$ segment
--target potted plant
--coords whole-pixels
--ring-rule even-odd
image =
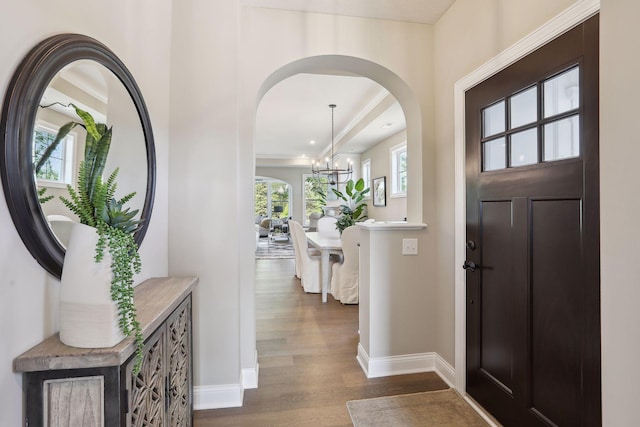
[[[361,177],[356,183],[351,179],[345,184],[345,194],[336,189],[331,189],[337,197],[346,203],[341,205],[341,213],[336,222],[336,227],[341,233],[346,228],[353,225],[357,222],[362,222],[368,218],[365,211],[366,203],[363,198],[369,193],[370,188],[365,188],[364,180]]]
[[[74,299],[77,294],[87,293],[90,300],[95,300],[95,294],[103,293],[101,289],[88,291],[89,286],[101,286],[96,276],[101,273],[110,280],[108,295],[117,308],[117,325],[123,336],[110,337],[104,346],[114,345],[126,336],[133,336],[136,344],[136,361],[133,373],[138,373],[142,363],[143,338],[133,299],[133,275],[140,272],[141,262],[134,234],[143,220],[134,219],[139,211],[123,207],[136,193],[130,193],[119,199],[115,198],[118,167],[113,171],[105,181],[102,177],[112,137],[112,129],[105,124],[95,122],[91,115],[71,103],[82,122],[69,122],[61,128],[52,145],[59,143],[75,126],[83,127],[87,134],[83,161],[80,163],[77,180],[77,188],[68,185],[69,198],[60,196],[61,201],[79,218],[81,224],[74,225],[65,260],[62,274],[60,339],[72,341],[76,338],[70,336],[80,328],[80,339],[68,345],[83,347],[82,340],[88,338],[89,346],[94,346],[91,335],[97,333],[84,326],[81,319],[73,318],[73,308],[71,317],[66,317],[63,304],[77,304]],[[79,249],[79,260],[72,259],[75,247],[86,248],[72,243],[71,239],[82,234],[92,237],[93,252]],[[64,292],[65,282],[77,282],[75,289]],[[73,262],[80,267],[80,272],[71,271]],[[104,264],[102,273],[96,270],[100,263]],[[64,300],[63,295],[70,295],[72,302]],[[74,330],[66,335],[67,325]],[[98,313],[87,313],[96,317]],[[96,265],[91,266],[91,258]]]

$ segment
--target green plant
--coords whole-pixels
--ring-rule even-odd
[[[136,347],[136,360],[134,368],[134,375],[139,372],[143,359],[143,335],[136,314],[136,308],[133,301],[133,275],[141,271],[141,262],[134,236],[142,220],[135,220],[138,210],[131,210],[123,206],[135,196],[135,192],[127,194],[119,200],[114,198],[117,187],[116,180],[119,170],[115,169],[105,182],[102,177],[111,141],[112,129],[101,123],[96,124],[92,116],[74,105],[77,114],[84,123],[72,122],[62,127],[56,137],[56,141],[63,139],[70,130],[77,125],[84,127],[87,132],[84,159],[80,164],[76,190],[68,184],[69,199],[60,196],[60,200],[74,213],[79,217],[81,223],[97,229],[98,241],[96,248],[95,262],[103,261],[107,248],[112,259],[111,265],[112,277],[110,290],[112,300],[118,305],[120,330],[127,336],[134,336]]]
[[[37,190],[38,195],[38,199],[41,205],[47,202],[55,197],[54,195],[46,195],[47,188],[45,187],[41,187],[41,188]]]
[[[367,215],[365,213],[366,202],[364,202],[364,197],[369,193],[370,188],[365,188],[364,180],[361,177],[356,183],[351,179],[345,184],[345,194],[336,189],[331,189],[337,197],[346,203],[341,205],[342,211],[336,222],[336,228],[341,232],[348,227],[353,225],[357,222],[363,221],[367,219]]]

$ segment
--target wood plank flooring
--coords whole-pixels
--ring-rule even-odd
[[[352,426],[345,403],[350,400],[435,390],[449,388],[436,373],[424,373],[372,379],[367,379],[356,359],[358,336],[358,305],[343,305],[329,297],[329,302],[322,304],[320,294],[305,294],[294,274],[294,260],[256,260],[256,308],[257,346],[259,361],[259,388],[244,391],[244,407],[199,411],[194,412],[195,427],[223,426]]]

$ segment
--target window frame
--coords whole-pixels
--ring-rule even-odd
[[[407,159],[408,155],[407,144],[405,140],[404,142],[395,146],[390,148],[390,178],[391,184],[389,194],[389,198],[400,198],[407,197],[407,188],[403,191],[399,189],[399,182],[401,179],[400,175],[402,172],[407,180],[408,176]],[[398,171],[399,154],[404,153],[405,157],[405,167],[404,171]],[[408,180],[406,185],[408,188]]]
[[[54,180],[36,177],[36,185],[40,187],[61,188],[67,188],[67,185],[73,185],[76,172],[75,150],[77,138],[77,133],[72,131],[67,134],[67,136],[59,143],[62,145],[61,172],[62,179],[58,180]],[[60,126],[55,125],[44,121],[38,121],[34,127],[34,137],[32,143],[32,154],[35,147],[35,132],[40,131],[46,132],[55,136],[59,132]]]
[[[365,187],[372,188],[371,167],[371,159],[369,158],[361,161],[361,175],[365,183]],[[365,195],[364,200],[371,200],[371,191]]]

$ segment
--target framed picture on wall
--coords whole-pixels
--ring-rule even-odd
[[[386,177],[381,177],[373,179],[373,206],[386,206]]]

